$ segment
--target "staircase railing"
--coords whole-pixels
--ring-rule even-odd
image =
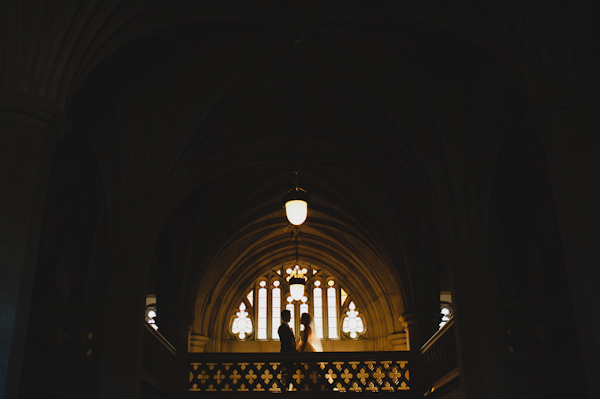
[[[426,380],[427,394],[431,394],[436,391],[439,393],[452,389],[457,386],[459,382],[458,365],[455,336],[454,322],[451,318],[437,333],[433,335],[421,349],[422,357],[423,355],[426,371]]]
[[[143,357],[141,379],[143,397],[174,397],[175,393],[175,389],[178,379],[176,374],[177,368],[177,353],[175,349],[165,338],[146,323],[144,323],[143,348]]]

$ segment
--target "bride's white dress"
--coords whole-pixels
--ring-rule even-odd
[[[302,339],[298,345],[299,352],[302,348],[304,340],[306,340],[306,346],[305,344],[303,352],[322,352],[323,350],[322,346],[321,341],[315,333],[314,322],[311,321],[311,324],[303,331],[301,335]]]

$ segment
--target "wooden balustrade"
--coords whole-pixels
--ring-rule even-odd
[[[408,398],[416,393],[411,391],[409,372],[411,357],[410,352],[322,352],[285,355],[277,353],[206,353],[189,355],[189,395],[196,397],[221,397],[228,392],[233,396],[245,393],[279,393],[283,391],[344,392],[392,393]]]
[[[459,383],[458,362],[455,339],[454,321],[452,319],[435,334],[427,342],[421,349],[422,356],[424,357],[426,376],[427,395],[436,391],[439,393],[452,389]]]
[[[174,397],[177,380],[176,372],[177,368],[177,353],[174,347],[159,333],[146,323],[144,324],[142,371],[141,380],[143,392],[149,392],[153,395],[144,395],[150,397]]]

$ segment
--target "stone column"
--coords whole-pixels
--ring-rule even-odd
[[[142,363],[145,301],[149,269],[154,262],[152,258],[147,259],[130,255],[112,255],[105,258],[101,271],[103,275],[104,297],[102,298],[103,314],[99,339],[100,350],[99,388],[98,397],[102,399],[114,399],[123,398],[134,399],[140,397],[140,384]]]
[[[437,330],[441,317],[440,313],[425,314],[411,312],[403,314],[400,320],[405,329],[408,350],[413,351],[420,351],[421,348],[427,341]]]
[[[177,352],[177,371],[175,379],[177,387],[177,397],[183,398],[188,393],[189,379],[189,375],[190,369],[188,355],[190,347],[190,334],[192,326],[193,318],[192,316],[185,314],[178,314],[178,327],[175,345]]]
[[[33,281],[50,170],[52,155],[56,141],[68,128],[68,123],[61,113],[40,103],[20,98],[0,98],[0,284],[0,398],[16,398],[18,393]]]
[[[421,347],[426,341],[425,336],[430,335],[426,331],[430,330],[431,318],[417,313],[404,313],[400,319],[401,322],[405,327],[408,349],[411,353],[410,369],[411,389],[417,392],[417,397],[421,397],[425,393],[426,371],[424,359],[421,355]]]
[[[596,383],[600,372],[600,321],[597,308],[600,303],[600,104],[600,89],[591,90],[586,88],[568,93],[564,93],[541,104],[532,113],[532,125],[539,131],[541,140],[544,146],[552,185],[563,246],[564,254],[582,351],[589,395],[591,397],[600,397],[600,386]]]
[[[454,312],[454,321],[461,389],[465,398],[503,399],[509,397],[506,390],[510,383],[506,380],[505,361],[505,338],[506,331],[499,301],[499,288],[494,256],[486,251],[460,251],[447,257],[451,277]]]

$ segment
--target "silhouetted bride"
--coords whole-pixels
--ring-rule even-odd
[[[301,333],[301,340],[298,346],[297,350],[300,352],[323,352],[321,341],[318,337],[316,331],[314,324],[314,320],[312,316],[307,313],[302,313],[300,321],[304,328],[304,329]]]

